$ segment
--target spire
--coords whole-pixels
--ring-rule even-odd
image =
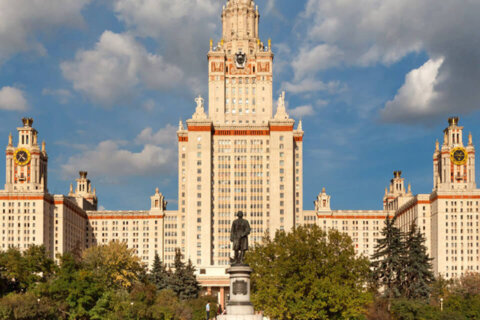
[[[277,103],[277,110],[274,118],[276,119],[274,120],[287,120],[290,118],[289,117],[286,111],[285,102],[285,91],[282,91],[282,92],[279,97]]]
[[[179,124],[178,129],[179,131],[183,131],[184,129],[183,121],[181,120],[179,120]]]
[[[437,138],[435,146],[435,151],[439,151],[439,142]]]
[[[388,195],[388,188],[385,188],[385,196]]]
[[[69,192],[71,194],[73,194],[73,185],[71,182]]]
[[[258,25],[260,16],[254,2],[251,0],[230,0],[224,7],[222,14],[223,32],[223,39],[228,42],[234,40],[253,40],[258,38]]]
[[[412,194],[411,185],[409,182],[408,187],[408,194]]]
[[[155,193],[158,194],[159,194],[159,190],[158,186],[155,190]]]
[[[444,134],[444,138],[443,145],[447,145],[448,141],[447,143],[448,138],[447,131],[445,131]]]
[[[10,132],[8,142],[8,146],[13,146],[13,138],[11,133]]]
[[[297,131],[303,131],[302,124],[302,120],[300,119],[298,124]]]
[[[468,144],[469,146],[473,146],[473,141],[472,134],[473,133],[469,132],[468,140]]]
[[[44,140],[42,142],[42,152],[45,153],[46,151],[46,144]]]

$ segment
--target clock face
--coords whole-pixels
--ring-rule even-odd
[[[468,154],[464,148],[459,147],[453,149],[450,154],[451,160],[454,164],[458,165],[462,165],[466,163],[468,158]]]
[[[31,157],[29,151],[25,149],[21,148],[19,149],[17,149],[14,154],[14,159],[17,164],[21,166],[23,166],[27,165],[30,161]]]

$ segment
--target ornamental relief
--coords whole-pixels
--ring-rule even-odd
[[[259,72],[270,72],[270,63],[268,62],[258,62],[258,67],[257,65],[258,71]]]
[[[211,72],[223,72],[224,64],[223,62],[212,62],[211,65]]]
[[[238,69],[234,64],[230,64],[229,67],[229,74],[234,75],[251,75],[252,73],[252,66],[250,63],[246,68],[240,69]]]

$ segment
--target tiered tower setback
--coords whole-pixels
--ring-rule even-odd
[[[196,98],[196,109],[191,119],[187,120],[186,126],[180,121],[178,133],[179,153],[179,213],[182,222],[181,241],[186,258],[190,258],[197,265],[203,267],[228,265],[231,249],[229,229],[237,211],[242,210],[252,225],[251,242],[258,242],[267,231],[273,236],[275,230],[291,228],[300,222],[302,214],[303,131],[300,123],[295,131],[295,121],[287,114],[284,92],[278,99],[276,113],[273,117],[272,86],[273,55],[270,40],[267,47],[258,36],[259,12],[252,0],[230,0],[222,10],[223,38],[214,46],[212,40],[208,54],[209,88],[208,114],[205,109],[203,97]]]

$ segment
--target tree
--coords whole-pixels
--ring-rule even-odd
[[[145,269],[139,257],[135,254],[134,249],[129,249],[125,243],[121,242],[110,242],[108,245],[98,246],[91,247],[85,250],[82,255],[84,268],[93,272],[95,276],[100,277],[107,287],[113,287],[130,288],[134,282],[139,280]]]
[[[157,253],[156,252],[154,259],[153,266],[148,278],[156,287],[158,291],[168,288],[169,280],[169,279],[171,275],[167,270],[165,266],[160,259]]]
[[[200,289],[198,282],[194,273],[195,269],[192,264],[190,260],[186,266],[182,259],[182,255],[180,249],[176,249],[174,264],[175,271],[171,274],[169,284],[169,289],[173,290],[176,294],[181,300],[185,300],[197,298],[199,293]]]
[[[402,233],[395,225],[396,216],[391,220],[387,214],[385,225],[381,233],[383,237],[377,240],[374,253],[371,257],[372,261],[371,265],[373,270],[372,276],[377,287],[382,287],[384,291],[384,296],[388,299],[396,298],[401,296],[402,275],[404,259],[403,258],[403,251],[404,247],[402,239]]]
[[[195,268],[192,263],[190,259],[189,259],[187,264],[185,268],[184,277],[183,276],[184,289],[182,295],[179,297],[184,300],[195,299],[198,297],[200,290],[200,286],[198,282],[194,273],[195,272]]]
[[[45,282],[55,271],[55,263],[48,255],[44,246],[39,246],[33,245],[22,253],[17,248],[11,248],[4,252],[0,253],[0,276],[3,280],[4,291],[7,292],[15,291],[20,292],[41,282]]]
[[[458,279],[456,279],[450,289],[450,293],[445,302],[445,310],[463,315],[463,319],[480,319],[480,273],[467,273],[467,274]]]
[[[23,294],[13,293],[8,295],[0,300],[0,319],[11,320],[9,319],[27,320],[40,319],[51,320],[58,319],[57,311],[54,307],[52,301],[45,298],[40,298],[31,293],[32,292],[22,293]]]
[[[292,319],[302,320],[317,319],[355,319],[361,317],[371,297],[365,288],[369,272],[369,264],[366,258],[356,256],[351,239],[345,234],[332,230],[328,234],[316,226],[301,226],[288,233],[284,231],[277,231],[273,240],[266,236],[262,242],[249,251],[246,257],[246,262],[252,267],[253,271],[251,278],[252,284],[252,301],[256,308],[263,310],[270,318],[281,320]]]
[[[425,244],[426,240],[424,236],[413,223],[403,245],[405,246],[404,267],[402,274],[402,296],[408,299],[421,299],[426,300],[429,298],[431,291],[431,286],[435,279],[432,269],[431,263],[432,259],[428,256]]]

